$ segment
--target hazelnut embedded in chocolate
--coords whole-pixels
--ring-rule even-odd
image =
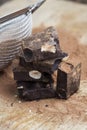
[[[41,50],[41,52],[49,52],[56,53],[56,46],[55,45],[44,43],[46,44],[42,45]]]
[[[35,70],[33,70],[29,72],[29,76],[34,79],[40,79],[42,75],[39,71]]]

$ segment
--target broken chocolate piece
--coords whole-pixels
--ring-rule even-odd
[[[52,85],[50,84],[39,82],[22,82],[18,81],[17,84],[18,88],[17,86],[19,97],[24,100],[31,100],[29,101],[34,100],[41,99],[52,98],[56,97],[56,92],[52,89]],[[24,87],[21,87],[22,86]],[[19,89],[20,88],[22,89]]]
[[[21,66],[16,67],[13,71],[14,75],[14,79],[20,81],[35,81],[33,82],[37,81],[48,82],[53,82],[52,76],[48,73],[44,72],[40,72],[37,68],[37,70],[31,69],[33,68],[28,68],[28,69]]]
[[[20,59],[20,63],[19,64],[24,67],[28,68],[26,69],[30,68],[28,69],[32,68],[33,70],[37,70],[42,72],[46,72],[50,74],[52,74],[56,69],[57,71],[58,66],[61,61],[61,59],[55,59],[57,58],[54,59],[42,61],[32,62],[25,62],[25,60],[22,56]]]
[[[57,91],[56,89],[57,94],[60,99],[67,99],[68,98],[79,89],[80,82],[81,72],[81,63],[77,65],[74,67],[72,64],[63,62],[60,64],[60,67],[58,69],[57,84]]]
[[[55,58],[60,59],[64,58],[67,54],[62,52],[62,50],[60,48],[59,42],[57,34],[57,31],[52,27],[50,27],[48,28],[42,32],[38,33],[39,34],[34,34],[30,37],[27,39],[23,40],[23,53],[22,57],[24,57],[25,61],[28,62],[32,62],[36,61],[35,62],[39,60],[39,61],[44,60]]]

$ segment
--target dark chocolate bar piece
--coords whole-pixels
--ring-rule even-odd
[[[40,82],[22,82],[18,81],[17,84],[18,93],[19,97],[20,98],[24,100],[28,100],[28,101],[40,99],[52,98],[56,97],[56,93],[53,89],[51,84],[48,84]]]
[[[41,72],[35,69],[29,68],[28,69],[21,66],[16,67],[13,71],[14,75],[14,80],[23,81],[35,81],[33,82],[38,81],[47,82],[45,83],[49,82],[53,82],[53,80],[51,74],[45,72]]]
[[[62,62],[59,68],[58,69],[57,84],[57,91],[56,91],[59,98],[62,99],[67,99],[79,89],[80,82],[81,72],[81,63],[75,66],[72,65],[68,63]]]
[[[29,69],[31,68],[35,70],[37,70],[41,72],[45,72],[51,74],[56,70],[58,69],[58,65],[61,61],[61,58],[60,60],[55,58],[55,59],[48,60],[35,62],[25,62],[25,59],[22,57],[20,57],[20,63],[18,63],[22,66],[28,68],[26,69],[30,68]]]
[[[22,56],[23,56],[26,62],[33,62],[50,59],[55,58],[61,59],[66,55],[68,54],[63,53],[61,49],[60,48],[58,37],[57,31],[52,27],[50,27],[48,28],[42,32],[35,34],[34,34],[30,37],[27,39],[23,40],[23,52]]]

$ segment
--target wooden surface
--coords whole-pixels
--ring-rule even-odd
[[[87,81],[81,81],[80,89],[78,93],[75,94],[67,100],[52,99],[36,101],[28,102],[21,102],[16,96],[16,89],[15,87],[16,85],[12,78],[11,77],[10,79],[11,75],[7,75],[11,73],[10,72],[7,74],[1,74],[0,79],[0,130],[54,130],[78,130],[86,130],[87,128]]]

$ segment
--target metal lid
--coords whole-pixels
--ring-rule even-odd
[[[8,20],[16,17],[24,13],[26,13],[30,11],[28,10],[32,11],[32,13],[38,8],[46,1],[44,0],[38,0],[36,3],[35,0],[21,0],[17,1],[19,0],[14,0],[10,1],[8,0],[8,2],[7,2],[0,7],[0,23],[2,23]]]
[[[0,5],[0,18],[15,12],[17,12],[17,11],[27,7],[28,6],[29,6],[36,3],[38,1],[36,0],[7,0],[7,1]]]

